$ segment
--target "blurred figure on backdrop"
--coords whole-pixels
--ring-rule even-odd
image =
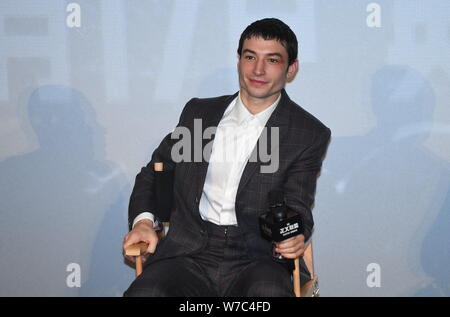
[[[124,216],[119,212],[123,207],[116,200],[117,192],[125,185],[125,177],[118,166],[105,158],[103,129],[97,121],[94,108],[84,94],[70,87],[59,85],[43,85],[34,89],[27,98],[26,109],[32,134],[36,136],[37,146],[36,150],[0,161],[0,196],[0,228],[1,252],[0,267],[4,273],[0,277],[0,296],[72,296],[77,293],[85,296],[114,295],[124,288],[123,266],[117,253],[121,246],[121,239],[117,237],[117,231],[126,233],[127,227],[122,225]],[[68,273],[66,269],[69,263],[79,264],[82,270],[82,288],[68,288],[66,282]],[[100,246],[93,251],[89,248],[79,248],[93,243]],[[108,275],[120,276],[115,279],[104,279]],[[109,222],[102,221],[104,216]],[[98,228],[101,222],[106,223]]]
[[[333,227],[349,229],[335,232],[332,239],[327,242],[328,248],[337,252],[322,254],[324,263],[332,262],[342,269],[339,277],[331,271],[324,271],[321,277],[329,281],[342,281],[344,275],[348,283],[360,281],[359,271],[372,262],[381,264],[383,277],[381,288],[368,288],[360,291],[362,296],[391,296],[397,294],[408,296],[430,296],[449,294],[449,273],[450,253],[447,245],[450,237],[448,229],[449,191],[450,185],[449,164],[434,154],[425,143],[432,132],[448,133],[448,126],[441,126],[432,120],[436,99],[432,86],[427,78],[417,70],[408,65],[383,65],[372,75],[370,83],[370,94],[373,112],[376,117],[376,125],[364,135],[334,138],[328,151],[330,155],[324,171],[324,187],[320,194],[328,198],[323,204],[325,210],[341,211],[339,217],[333,218]],[[343,296],[347,296],[346,290],[339,290]],[[348,226],[350,222],[358,225]]]

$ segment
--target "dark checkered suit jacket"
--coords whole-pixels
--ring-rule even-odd
[[[253,258],[270,257],[272,253],[272,245],[261,237],[258,220],[260,214],[268,211],[268,192],[277,188],[283,188],[288,207],[301,213],[305,224],[305,238],[308,239],[311,235],[313,224],[311,209],[314,199],[317,179],[331,134],[329,129],[317,119],[292,101],[283,88],[281,100],[267,122],[266,127],[279,127],[279,169],[273,173],[261,173],[261,165],[270,163],[254,162],[247,163],[240,181],[236,198],[235,207],[238,224],[245,233],[245,237],[248,247],[248,255]],[[151,162],[137,175],[129,206],[129,227],[137,215],[144,211],[151,211],[158,217],[157,211],[153,209],[154,198],[152,188],[154,179],[153,164],[156,161],[170,162],[165,167],[175,170],[174,205],[171,215],[169,234],[158,244],[156,252],[145,264],[146,265],[159,259],[194,253],[206,245],[207,237],[199,212],[199,205],[208,165],[207,161],[174,163],[171,157],[171,147],[180,140],[172,140],[169,133],[153,153]],[[189,101],[182,112],[178,126],[187,127],[194,138],[194,119],[201,119],[203,131],[208,127],[217,127],[226,108],[237,94],[205,99],[195,98]],[[204,146],[211,140],[203,140]]]

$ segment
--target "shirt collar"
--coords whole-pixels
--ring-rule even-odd
[[[272,114],[279,102],[281,98],[281,93],[275,102],[267,108],[257,114],[251,114],[244,104],[239,93],[236,99],[235,105],[231,111],[230,115],[239,125],[244,122],[252,120],[254,118],[256,119],[260,126],[265,126],[268,120]]]

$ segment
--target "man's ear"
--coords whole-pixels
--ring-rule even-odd
[[[286,75],[287,82],[291,82],[295,77],[299,69],[299,62],[297,58],[292,64],[288,67]]]

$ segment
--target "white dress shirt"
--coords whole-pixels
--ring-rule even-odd
[[[222,118],[218,125],[213,143],[208,169],[199,206],[200,214],[203,220],[211,222],[218,225],[237,225],[235,209],[235,200],[240,180],[247,162],[269,118],[275,109],[281,97],[281,94],[273,104],[261,112],[254,115],[250,113],[243,103],[239,94],[229,105],[226,109]],[[155,222],[153,214],[149,212],[143,212],[134,219],[133,225],[143,219],[149,219]]]

